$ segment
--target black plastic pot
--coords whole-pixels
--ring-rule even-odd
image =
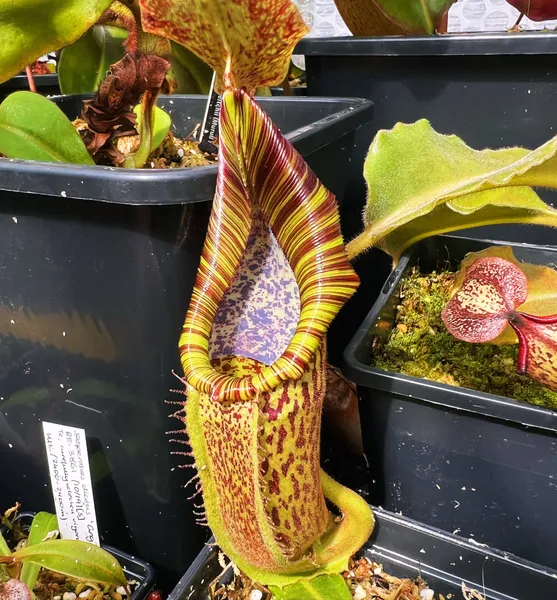
[[[49,74],[45,75],[34,75],[34,79],[37,90],[37,92],[43,95],[55,95],[60,94],[60,88],[57,74]],[[0,102],[8,95],[16,91],[29,90],[28,80],[26,75],[18,75],[3,83],[0,83]]]
[[[88,167],[0,159],[0,365],[0,482],[0,506],[11,506],[17,499],[25,506],[52,507],[41,420],[85,428],[87,433],[101,539],[155,565],[162,588],[170,589],[193,559],[206,539],[206,531],[194,525],[189,491],[181,488],[195,473],[176,468],[190,459],[170,455],[170,450],[188,450],[180,445],[170,446],[165,431],[184,428],[181,422],[167,418],[174,409],[165,405],[164,400],[184,400],[168,390],[184,388],[171,371],[181,372],[177,344],[197,269],[215,186],[217,166],[159,171]],[[341,197],[353,145],[354,131],[371,117],[372,107],[368,101],[346,100],[271,98],[260,101],[326,184]],[[179,135],[187,134],[204,115],[205,99],[200,96],[174,96],[161,99],[161,105],[171,113]],[[57,100],[70,117],[76,117],[81,106],[79,97],[68,97]]]
[[[370,464],[370,496],[373,503],[450,532],[457,530],[464,536],[513,553],[526,559],[556,568],[557,558],[552,550],[557,533],[557,521],[549,518],[557,499],[557,412],[487,393],[447,385],[385,371],[369,366],[375,336],[388,336],[394,322],[401,280],[411,267],[418,263],[425,274],[448,259],[458,264],[467,252],[479,250],[498,243],[447,236],[438,236],[419,243],[406,253],[385,284],[381,294],[345,351],[344,373],[358,384],[366,453]],[[557,250],[540,246],[512,245],[518,260],[539,264],[557,264]]]
[[[346,232],[350,238],[361,230],[361,215],[366,193],[361,168],[370,143],[377,130],[392,128],[398,121],[410,123],[422,118],[428,118],[435,129],[443,133],[458,135],[474,148],[517,146],[537,147],[557,133],[557,111],[553,110],[557,97],[557,34],[535,33],[459,34],[421,37],[345,38],[306,38],[296,47],[296,53],[305,55],[309,96],[350,94],[371,99],[375,104],[374,122],[358,133],[347,194],[351,201],[343,206],[343,218]],[[466,234],[476,237],[532,243],[557,244],[557,234],[546,228],[508,225],[478,229]],[[549,202],[555,202],[556,193],[542,192],[542,197]]]
[[[112,547],[103,545],[102,547],[113,555],[118,561],[122,567],[128,581],[134,580],[139,583],[134,589],[130,600],[144,600],[153,589],[156,582],[156,573],[152,566],[144,561]],[[35,513],[29,512],[24,512],[19,515],[18,520],[23,528],[30,529]]]
[[[462,583],[483,593],[486,600],[539,600],[544,597],[551,598],[557,596],[557,573],[548,570],[505,553],[475,544],[461,537],[446,534],[441,531],[380,509],[375,509],[377,521],[376,529],[361,554],[373,561],[382,564],[386,572],[395,576],[412,578],[423,577],[434,591],[454,600],[462,599],[461,588]],[[217,550],[213,547],[205,547],[170,595],[168,600],[208,600],[207,587],[222,571],[217,559]]]

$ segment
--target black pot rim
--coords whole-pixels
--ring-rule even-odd
[[[181,204],[193,202],[205,202],[213,198],[217,164],[200,167],[152,170],[140,169],[127,169],[92,165],[88,166],[59,163],[0,158],[0,190],[97,201],[115,204],[144,205]],[[339,111],[284,135],[302,155],[307,156],[346,134],[357,129],[373,117],[373,103],[369,100],[361,98],[274,97],[257,98],[264,108],[266,103],[303,104],[312,105],[323,103],[338,105]],[[199,101],[205,97],[193,95],[173,95],[165,98],[172,103]],[[52,96],[53,101],[71,98],[78,99],[91,97],[90,93],[64,96]]]
[[[406,57],[417,56],[498,56],[557,55],[557,32],[541,32],[499,33],[458,33],[441,35],[366,37],[349,36],[330,38],[303,38],[295,48],[295,53],[307,56],[379,56],[383,57],[394,56]]]

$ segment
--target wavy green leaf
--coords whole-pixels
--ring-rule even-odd
[[[0,83],[15,75],[42,55],[69,45],[75,42],[91,27],[96,23],[103,13],[110,5],[113,0],[0,0]]]
[[[154,112],[154,118],[151,143],[151,151],[155,150],[164,140],[170,129],[172,123],[170,115],[162,109],[158,107],[155,107]],[[142,114],[141,105],[137,105],[133,108],[137,118],[137,127],[139,132],[141,130]]]
[[[54,162],[65,162],[77,164],[94,164],[80,136],[64,113],[53,102],[38,94],[26,91],[21,91],[9,95],[0,106],[0,153],[10,158]]]
[[[308,581],[303,581],[281,588],[272,586],[269,588],[273,595],[273,600],[352,600],[352,596],[344,579],[341,575],[335,574],[319,576]]]
[[[125,52],[123,42],[127,37],[127,31],[115,27],[95,26],[73,44],[63,49],[61,53],[58,65],[58,76],[62,94],[68,94],[96,92],[110,66],[122,58]]]
[[[351,258],[374,245],[388,253],[397,261],[404,250],[421,239],[441,233],[472,227],[503,223],[526,223],[557,227],[557,211],[543,202],[530,186],[557,188],[557,136],[535,150],[516,148],[477,151],[466,145],[459,137],[438,134],[425,119],[410,125],[398,123],[392,130],[380,131],[372,143],[363,169],[369,192],[364,217],[365,231],[346,247]]]
[[[116,559],[106,551],[95,545],[85,542],[73,540],[48,540],[21,549],[12,554],[14,559],[19,562],[34,564],[65,575],[74,578],[112,585],[120,585],[127,586],[127,581],[121,567]]]
[[[32,546],[41,542],[49,535],[58,530],[58,523],[56,515],[45,512],[38,512],[35,516],[32,522],[27,540],[27,547]],[[20,578],[27,586],[31,590],[33,590],[41,567],[33,563],[27,562],[23,564]]]
[[[371,0],[393,21],[408,32],[433,34],[436,30],[440,21],[447,12],[455,0]]]

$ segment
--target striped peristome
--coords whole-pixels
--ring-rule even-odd
[[[301,377],[336,313],[357,288],[358,279],[347,258],[340,230],[335,197],[318,180],[302,158],[282,135],[252,98],[244,91],[227,91],[224,95],[220,118],[220,151],[217,187],[206,240],[192,297],[180,340],[180,351],[186,380],[193,387],[217,399],[250,400],[259,392],[270,391],[285,381]],[[293,271],[300,294],[300,314],[296,329],[288,346],[274,362],[262,368],[259,373],[242,377],[220,373],[210,364],[209,341],[213,323],[220,303],[231,284],[246,247],[255,205],[277,240]]]

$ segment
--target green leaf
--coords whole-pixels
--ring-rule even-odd
[[[127,586],[126,578],[117,560],[109,553],[97,546],[86,542],[71,540],[47,540],[19,550],[12,554],[17,562],[30,563],[74,578],[112,585],[120,585]]]
[[[433,34],[436,30],[440,21],[445,15],[455,0],[371,0],[393,21],[408,32]]]
[[[273,600],[352,600],[352,596],[344,579],[341,575],[335,574],[319,576],[308,581],[301,581],[295,584],[287,586],[281,589],[273,586],[269,588],[273,595]]]
[[[154,110],[154,123],[152,133],[151,152],[157,148],[164,140],[169,131],[170,127],[172,123],[170,115],[157,106]],[[141,132],[142,114],[141,105],[136,105],[133,110],[137,118],[137,130]]]
[[[21,91],[9,95],[0,106],[0,153],[10,158],[54,162],[65,162],[79,164],[94,164],[80,136],[64,113],[52,102],[39,94],[26,91]]]
[[[0,0],[0,83],[15,75],[42,55],[69,45],[81,37],[90,27],[94,25],[110,5],[113,0]]]
[[[11,551],[0,530],[0,556],[9,556],[11,555]]]
[[[365,231],[347,246],[348,255],[353,257],[372,246],[380,247],[397,261],[404,250],[421,239],[441,233],[478,226],[503,223],[526,223],[557,227],[557,211],[545,204],[529,186],[557,188],[557,136],[534,151],[522,148],[477,151],[469,147],[459,137],[442,135],[434,131],[428,121],[422,120],[410,125],[398,123],[392,130],[380,131],[372,143],[364,167],[364,173],[369,193],[364,217]]]
[[[123,41],[128,37],[125,30],[114,27],[100,26],[95,26],[73,44],[62,50],[58,66],[58,72],[60,87],[62,94],[66,94],[96,92],[100,84],[104,80],[106,73],[111,65],[121,59],[124,55]]]
[[[56,515],[45,512],[40,512],[35,515],[30,528],[27,543],[27,547],[32,546],[41,542],[50,534],[58,530],[58,523]],[[28,562],[23,564],[20,578],[27,586],[31,591],[34,588],[40,569],[39,565]]]
[[[171,41],[171,54],[170,59],[177,86],[174,93],[189,94],[208,94],[211,86],[213,72],[211,68],[192,52],[183,46]]]

